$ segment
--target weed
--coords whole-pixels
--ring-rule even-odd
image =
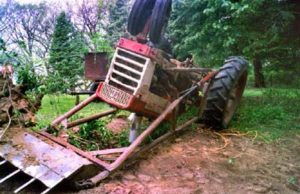
[[[288,182],[289,184],[296,185],[297,183],[298,182],[296,177],[295,176],[291,176],[290,178],[289,176]]]
[[[130,145],[129,139],[128,138],[129,134],[129,130],[125,130],[123,131],[119,134],[118,134],[116,138],[117,142],[117,146],[120,147],[126,147]]]
[[[228,160],[228,164],[233,165],[235,162],[235,158],[229,158]]]

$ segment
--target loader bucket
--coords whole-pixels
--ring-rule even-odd
[[[19,187],[15,189],[15,193],[17,193],[36,182],[42,183],[45,187],[41,193],[47,193],[63,181],[67,179],[71,179],[75,174],[89,171],[94,168],[93,164],[89,161],[81,157],[72,151],[65,148],[57,144],[50,140],[35,133],[30,132],[23,129],[13,129],[13,128],[8,131],[0,142],[0,170],[5,167],[6,164],[12,164],[15,169],[7,174],[0,174],[0,184],[21,173],[25,173],[31,177],[29,181],[23,183]]]

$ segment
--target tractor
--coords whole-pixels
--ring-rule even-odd
[[[14,191],[17,193],[31,185],[37,183],[43,185],[42,194],[48,193],[55,187],[65,181],[72,182],[76,188],[81,189],[94,187],[100,182],[133,158],[147,151],[169,137],[187,128],[194,123],[203,123],[210,127],[218,130],[228,127],[230,122],[240,103],[247,80],[247,61],[241,57],[229,57],[219,69],[202,68],[195,64],[191,59],[181,62],[173,58],[162,42],[167,42],[164,33],[171,12],[172,0],[136,0],[130,13],[127,29],[128,33],[118,41],[116,48],[105,78],[99,84],[94,93],[70,110],[57,118],[45,129],[35,132],[23,129],[10,129],[5,135],[0,144],[0,169],[11,165],[13,169],[0,177],[0,184],[21,173],[28,175],[30,178]],[[129,136],[130,143],[128,147],[91,151],[84,151],[72,145],[64,138],[59,135],[75,126],[113,114],[118,109],[126,110],[134,113],[133,120]],[[112,106],[110,110],[70,122],[69,118],[91,103],[100,100]],[[169,131],[148,144],[143,143],[148,136],[153,133],[162,122],[171,122]],[[178,126],[177,121],[178,116],[188,110],[190,106],[197,107],[197,113],[185,123]],[[140,129],[142,117],[148,118],[151,122],[144,131]],[[106,161],[104,156],[113,155],[115,160]]]

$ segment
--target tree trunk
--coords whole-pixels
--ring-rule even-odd
[[[264,76],[262,70],[263,69],[262,62],[260,59],[261,58],[256,57],[253,62],[254,67],[254,71],[255,81],[254,87],[259,88],[261,88],[266,87],[265,82]]]

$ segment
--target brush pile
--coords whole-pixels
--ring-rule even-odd
[[[12,125],[17,126],[26,126],[30,125],[34,123],[34,114],[36,111],[35,107],[29,100],[25,95],[22,86],[17,86],[13,84],[11,76],[13,70],[9,67],[1,67],[0,70],[0,130],[4,130]]]

